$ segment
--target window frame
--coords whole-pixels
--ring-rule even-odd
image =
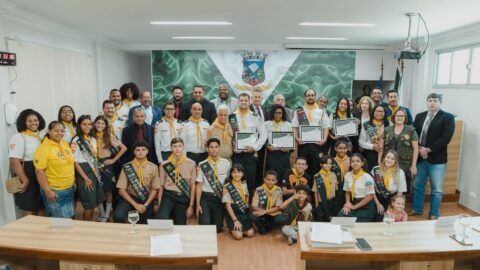
[[[444,89],[473,88],[480,88],[480,83],[474,83],[476,84],[471,83],[471,76],[472,64],[473,50],[479,48],[480,50],[480,43],[476,43],[468,45],[440,49],[435,51],[434,71],[433,84],[433,88],[440,89]],[[469,67],[467,71],[467,82],[464,84],[451,84],[452,77],[452,73],[453,57],[455,52],[458,51],[464,50],[468,49],[469,53],[469,57],[468,64]],[[439,58],[442,53],[451,53],[450,58],[449,77],[448,84],[438,84],[439,66]]]

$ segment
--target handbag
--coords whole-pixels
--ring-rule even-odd
[[[20,187],[22,184],[18,176],[14,176],[6,180],[5,185],[6,183],[6,189],[8,193],[14,194],[20,192]],[[24,151],[25,153],[26,141],[24,137],[25,142],[24,143]]]

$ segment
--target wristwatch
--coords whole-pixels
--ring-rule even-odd
[[[146,207],[148,207],[148,204],[146,203],[143,205]]]

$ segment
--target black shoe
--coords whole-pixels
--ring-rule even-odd
[[[264,227],[260,228],[259,227],[259,231],[258,229],[260,235],[266,235],[267,233],[267,229]]]

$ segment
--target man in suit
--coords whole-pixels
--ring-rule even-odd
[[[274,96],[273,100],[273,104],[276,105],[280,105],[285,108],[285,109],[287,113],[287,118],[288,122],[291,122],[294,114],[294,110],[287,107],[285,107],[285,98],[283,94],[278,94]],[[269,115],[267,120],[273,118],[271,117],[273,116]]]
[[[383,93],[381,89],[377,86],[375,87],[374,87],[371,93],[370,97],[372,98],[376,105],[382,105],[384,108],[389,106],[388,105],[388,104],[384,102],[383,101]]]
[[[430,180],[431,191],[429,219],[437,219],[440,215],[439,211],[442,198],[444,178],[447,160],[447,147],[453,136],[455,128],[454,116],[452,114],[445,112],[440,109],[442,95],[432,93],[427,96],[427,111],[417,114],[413,124],[419,137],[419,158],[417,162],[417,173],[415,176],[413,186],[413,210],[408,214],[413,215],[421,215],[424,207],[425,191],[427,176]]]
[[[140,99],[141,105],[135,106],[130,109],[129,114],[128,120],[128,124],[131,124],[133,121],[133,113],[136,108],[142,108],[146,114],[146,118],[145,123],[149,125],[155,125],[156,122],[162,118],[162,110],[159,108],[152,105],[152,99],[150,91],[142,91],[140,94]],[[151,148],[150,151],[148,152],[151,152]]]
[[[252,103],[250,106],[250,110],[258,116],[263,121],[268,121],[268,113],[266,109],[262,104],[263,98],[263,93],[259,90],[254,90],[252,94]]]
[[[148,161],[158,165],[158,161],[155,153],[154,132],[154,127],[146,123],[146,115],[145,110],[141,107],[133,108],[132,114],[133,122],[123,129],[122,136],[122,143],[127,147],[127,151],[125,153],[122,157],[123,164],[129,162],[134,159],[133,147],[136,143],[143,140],[148,144],[149,151],[147,157]]]
[[[231,113],[232,112],[233,113],[236,109],[237,108],[238,100],[230,95],[229,90],[228,84],[220,84],[218,88],[218,96],[214,99],[211,100],[217,110],[220,105],[225,105],[229,107]]]
[[[178,121],[182,122],[187,120],[188,118],[188,113],[186,109],[187,105],[189,105],[182,101],[184,93],[183,94],[183,89],[181,86],[177,85],[172,87],[172,100],[175,106],[175,111],[174,116]]]
[[[202,104],[202,118],[206,120],[211,124],[215,121],[217,115],[216,114],[216,109],[214,104],[208,100],[204,98],[204,87],[201,85],[197,85],[195,86],[194,86],[192,94],[193,94],[193,100],[187,103],[187,104],[184,109],[184,113],[185,113],[187,117],[185,118],[188,119],[191,115],[191,106],[195,103],[200,103],[201,106]]]

